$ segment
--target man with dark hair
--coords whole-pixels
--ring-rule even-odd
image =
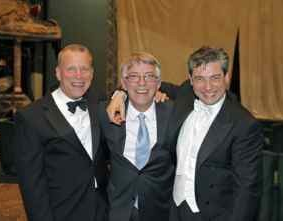
[[[106,184],[106,170],[103,150],[100,145],[100,130],[95,110],[98,98],[94,97],[90,100],[87,93],[93,78],[92,56],[90,52],[85,46],[77,44],[71,44],[61,50],[58,57],[58,65],[56,69],[56,76],[60,84],[59,88],[17,113],[16,118],[15,155],[19,182],[27,215],[29,221],[99,221],[105,220],[106,206],[103,198],[104,188]]]
[[[175,91],[176,101],[176,107],[175,112],[172,116],[171,136],[172,141],[176,140],[177,164],[173,195],[175,203],[172,210],[172,220],[196,220],[239,221],[256,220],[260,201],[261,183],[261,151],[263,144],[263,138],[260,125],[244,107],[236,100],[235,96],[226,90],[228,85],[230,76],[228,72],[229,58],[227,53],[221,48],[202,47],[191,55],[188,62],[189,76],[189,82],[185,83]]]

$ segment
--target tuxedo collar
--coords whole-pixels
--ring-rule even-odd
[[[211,153],[221,146],[222,145],[220,145],[223,140],[229,133],[232,128],[233,124],[232,116],[230,115],[232,107],[232,98],[227,94],[222,107],[216,117],[212,123],[204,140],[200,148],[197,159],[197,170]]]
[[[96,93],[90,93],[88,92],[84,97],[87,101],[90,120],[91,125],[92,141],[92,151],[93,157],[91,158],[95,159],[95,155],[100,145],[100,132],[101,134],[99,123],[97,116],[98,105],[98,101],[99,99]]]
[[[43,108],[46,118],[53,128],[55,132],[56,131],[60,138],[64,139],[67,142],[72,146],[77,149],[84,154],[87,158],[91,160],[91,159],[88,154],[83,147],[73,128],[67,121],[57,106],[51,94],[49,94],[44,97]]]
[[[169,106],[169,105],[165,103],[157,103],[156,105],[157,129],[157,145],[159,144],[161,147],[164,142],[167,137],[166,134],[167,129],[170,129],[169,120],[172,109],[170,105],[170,109]]]

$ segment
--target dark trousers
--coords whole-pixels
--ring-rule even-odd
[[[131,212],[130,221],[139,221],[139,212],[137,208],[135,207],[134,206]]]
[[[259,221],[267,221],[265,220],[274,221],[282,221],[283,219],[283,161],[283,154],[269,151],[263,151],[263,193],[261,201],[261,205],[259,217]]]
[[[169,221],[202,221],[201,214],[202,213],[193,213],[189,207],[186,201],[184,201],[177,207],[175,203],[174,202],[170,212],[170,216]]]

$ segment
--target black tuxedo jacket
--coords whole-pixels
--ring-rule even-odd
[[[156,104],[157,128],[157,141],[151,152],[149,160],[144,168],[140,171],[123,155],[125,143],[126,133],[125,124],[118,126],[109,122],[108,118],[105,112],[105,106],[100,109],[99,119],[102,120],[101,124],[103,133],[105,137],[110,153],[111,170],[109,180],[109,184],[107,189],[110,208],[109,221],[126,221],[130,219],[131,212],[134,206],[135,201],[137,194],[139,197],[139,211],[140,221],[154,221],[159,220],[166,221],[169,217],[169,209],[172,204],[172,191],[175,167],[174,160],[173,151],[166,141],[166,129],[168,125],[168,120],[170,116],[172,108],[172,103],[168,102],[161,104]]]
[[[197,159],[195,182],[196,200],[204,220],[227,221],[252,221],[256,220],[260,200],[262,173],[261,174],[262,165],[261,152],[263,144],[263,138],[260,126],[247,110],[242,107],[231,93],[227,92],[223,106],[213,122],[200,148]],[[184,84],[174,91],[175,102],[176,106],[173,112],[170,124],[170,141],[176,145],[178,134],[183,123],[192,110],[195,97],[189,82],[185,82]]]
[[[96,100],[89,101],[89,110],[92,132],[93,156],[93,161],[89,156],[82,145],[74,130],[61,113],[50,94],[24,109],[18,112],[16,116],[16,132],[15,136],[16,162],[18,173],[19,182],[27,214],[29,221],[79,221],[77,220],[91,221],[102,220],[105,212],[105,202],[103,198],[103,188],[106,184],[106,171],[103,150],[100,146],[100,134],[99,123],[96,117]],[[98,188],[95,188],[94,176],[98,184]]]

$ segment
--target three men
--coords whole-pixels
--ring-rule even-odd
[[[59,88],[17,113],[16,118],[15,151],[18,176],[24,203],[29,221],[76,221],[80,220],[89,221],[105,220],[106,208],[103,196],[103,189],[106,184],[106,171],[103,150],[100,146],[100,131],[95,111],[98,99],[94,96],[90,101],[86,95],[93,78],[92,55],[86,47],[78,44],[71,44],[61,50],[58,57],[58,65],[56,69],[56,76],[60,84]]]
[[[111,172],[107,189],[110,206],[109,221],[128,221],[168,220],[170,206],[171,210],[170,220],[182,221],[186,220],[199,221],[213,220],[222,221],[250,221],[256,219],[259,204],[261,177],[261,151],[263,140],[260,126],[250,113],[239,104],[231,93],[226,90],[229,79],[228,69],[229,61],[228,55],[223,49],[204,47],[191,54],[188,62],[189,72],[189,80],[179,87],[173,86],[163,88],[175,101],[174,108],[171,102],[157,104],[152,100],[160,85],[160,67],[158,62],[152,55],[145,53],[134,53],[121,67],[122,76],[121,83],[128,93],[126,121],[121,127],[110,123],[104,106],[99,106],[98,119],[92,106],[85,112],[85,103],[83,97],[89,87],[92,76],[91,57],[85,49],[69,47],[64,49],[59,55],[56,75],[60,83],[60,88],[30,107],[18,113],[17,146],[17,162],[21,189],[30,220],[95,220],[99,211],[103,211],[103,201],[100,197],[99,188],[104,185],[104,170],[103,149],[99,148],[100,126],[106,143],[110,151]],[[175,176],[174,155],[175,149],[177,154],[177,167]],[[72,102],[69,108],[70,114],[66,103]],[[174,202],[172,206],[172,195]]]

